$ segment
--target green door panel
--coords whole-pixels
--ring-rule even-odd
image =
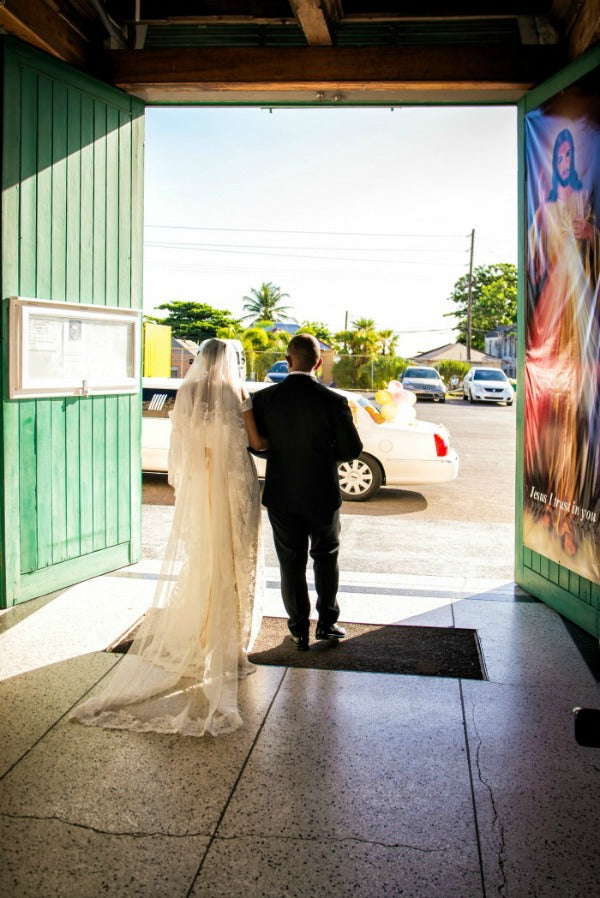
[[[15,40],[2,37],[2,317],[2,527],[1,605],[10,605],[139,559],[141,552],[141,400],[139,395],[9,400],[7,384],[10,353],[6,305],[8,297],[16,295],[68,302],[132,308],[142,308],[143,180],[143,104]]]

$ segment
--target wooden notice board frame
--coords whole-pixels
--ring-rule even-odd
[[[139,310],[17,297],[11,297],[9,309],[10,348],[9,363],[9,399],[66,396],[130,394],[139,392],[141,314]]]

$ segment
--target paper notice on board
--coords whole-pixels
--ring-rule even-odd
[[[62,359],[62,322],[49,316],[31,316],[29,323],[29,376],[33,378],[62,378],[63,374]]]

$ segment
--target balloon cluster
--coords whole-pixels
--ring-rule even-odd
[[[379,413],[383,420],[387,422],[395,421],[398,423],[408,423],[412,421],[416,418],[416,411],[414,407],[416,400],[415,394],[411,391],[405,390],[402,384],[398,380],[393,380],[388,383],[387,388],[378,391],[375,395],[375,400],[380,407]]]

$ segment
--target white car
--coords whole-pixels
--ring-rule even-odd
[[[342,497],[349,501],[361,501],[370,498],[382,486],[407,486],[452,481],[458,476],[459,460],[456,452],[450,445],[448,432],[443,426],[416,420],[405,423],[389,422],[377,423],[366,410],[368,403],[360,396],[339,390],[349,401],[363,445],[363,451],[358,459],[338,465]],[[166,472],[168,467],[168,452],[171,427],[168,413],[173,407],[177,390],[182,382],[178,379],[143,378],[142,467],[145,472]],[[264,477],[266,462],[263,458],[254,457],[259,477]],[[269,386],[265,383],[246,383],[249,393]]]
[[[472,367],[463,380],[463,400],[491,402],[505,402],[508,406],[512,405],[514,398],[514,390],[504,371],[498,368],[484,367]]]

